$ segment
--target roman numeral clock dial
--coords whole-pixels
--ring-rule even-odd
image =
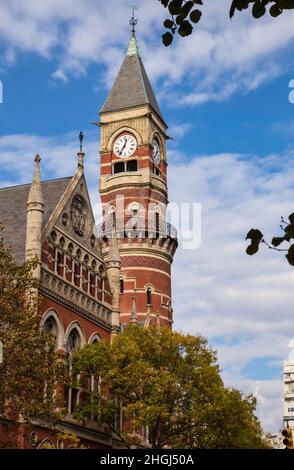
[[[119,158],[127,158],[131,156],[135,151],[137,147],[137,144],[136,140],[133,136],[129,134],[125,134],[117,139],[114,144],[114,151],[115,155]]]

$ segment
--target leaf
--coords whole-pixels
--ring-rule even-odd
[[[263,16],[266,12],[266,8],[259,0],[255,2],[252,9],[252,13],[253,17],[257,19]]]
[[[189,21],[185,20],[179,28],[178,31],[179,35],[183,37],[189,36],[192,32],[193,31],[193,27],[190,23]]]
[[[292,238],[294,238],[294,225],[290,224],[284,229],[287,237],[287,241],[288,241]]]
[[[190,20],[194,23],[198,23],[200,21],[202,14],[202,12],[200,10],[196,9],[197,10],[193,10],[190,14]]]
[[[248,233],[246,237],[246,240],[249,239],[253,240],[251,241],[256,241],[260,242],[262,240],[263,236],[263,234],[259,231],[261,230],[255,229],[251,229]]]
[[[201,0],[193,0],[194,3],[198,5],[203,5],[203,1]]]
[[[161,2],[164,6],[165,7],[167,7],[170,0],[160,0]]]
[[[181,10],[181,15],[185,17],[189,16],[188,15],[191,11],[194,6],[194,2],[191,0],[192,1],[187,1],[183,6]]]
[[[271,242],[274,247],[278,247],[284,240],[285,242],[285,237],[275,237],[271,240],[273,241]]]
[[[288,218],[289,218],[290,223],[294,225],[294,213],[293,213],[291,214],[290,214]]]
[[[172,20],[168,19],[167,18],[164,22],[164,27],[167,28],[171,29],[174,25],[174,22]]]
[[[185,17],[181,15],[178,15],[176,18],[176,22],[179,26],[183,24],[182,23],[185,21]]]
[[[258,252],[259,246],[259,242],[253,242],[247,247],[246,252],[247,254],[251,256],[252,255],[256,254]]]
[[[282,12],[283,11],[279,8],[277,4],[271,6],[269,12],[272,17],[278,17]]]
[[[289,264],[292,266],[294,266],[294,244],[292,245],[291,246],[288,251],[288,255],[287,253],[286,258],[287,259]]]
[[[166,33],[162,35],[162,40],[163,44],[167,47],[173,42],[173,37],[172,33],[168,32],[166,32]]]
[[[181,13],[183,0],[173,0],[169,3],[168,8],[171,15],[177,15]]]

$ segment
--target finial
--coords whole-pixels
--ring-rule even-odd
[[[135,28],[138,22],[138,21],[135,17],[135,10],[138,8],[136,4],[136,0],[133,0],[132,9],[132,17],[130,21],[130,25],[132,26],[132,35],[134,38],[136,31],[136,29]]]
[[[78,168],[84,168],[84,159],[85,153],[83,151],[83,145],[84,135],[82,131],[81,131],[79,135],[80,147],[80,149],[77,155],[78,155]]]
[[[82,131],[81,131],[79,135],[80,145],[80,152],[83,152],[83,145],[84,135]]]
[[[158,327],[156,328],[160,330],[161,329],[160,314],[158,310],[156,315],[157,317],[156,327]]]
[[[36,164],[39,164],[41,162],[41,158],[39,154],[36,155],[34,160]]]
[[[131,318],[131,323],[133,324],[137,324],[137,316],[136,299],[136,290],[133,291],[132,299],[132,303]]]

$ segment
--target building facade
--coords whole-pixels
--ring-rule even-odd
[[[20,263],[37,256],[41,263],[33,272],[41,298],[42,328],[56,337],[56,348],[68,356],[68,364],[72,353],[87,344],[102,339],[108,341],[130,322],[145,325],[172,326],[173,318],[171,287],[171,266],[177,246],[177,231],[165,220],[168,200],[166,140],[166,126],[141,59],[135,37],[133,32],[124,62],[111,91],[100,113],[101,142],[100,193],[103,206],[103,222],[97,231],[84,173],[84,153],[82,149],[82,134],[76,173],[72,176],[56,180],[42,181],[40,169],[41,158],[37,155],[35,159],[35,169],[32,184],[0,189],[0,220],[4,226],[4,243],[11,247],[16,260]],[[63,431],[76,434],[88,447],[101,448],[119,447],[120,443],[109,431],[90,419],[82,425],[73,418],[75,409],[85,391],[77,388],[66,389],[64,399],[68,411],[63,424]],[[43,427],[38,427],[28,433],[25,428],[18,438],[18,447],[39,448],[49,444],[59,446]],[[91,387],[97,386],[94,381]]]
[[[284,361],[284,405],[283,420],[285,424],[294,429],[294,360],[290,361]]]

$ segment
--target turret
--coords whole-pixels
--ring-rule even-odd
[[[110,288],[112,293],[112,320],[113,334],[117,334],[119,330],[120,324],[120,284],[121,264],[121,260],[119,251],[118,247],[117,236],[115,231],[113,228],[109,247],[108,260],[107,258],[106,266]]]
[[[39,166],[41,159],[39,155],[36,155],[35,160],[35,170],[33,180],[31,186],[27,203],[27,219],[26,242],[26,260],[30,260],[36,258],[40,261],[41,259],[42,237],[42,229],[43,221],[44,205],[41,182],[40,175],[40,170]],[[41,267],[40,264],[33,270],[33,276],[35,280],[40,281]]]

